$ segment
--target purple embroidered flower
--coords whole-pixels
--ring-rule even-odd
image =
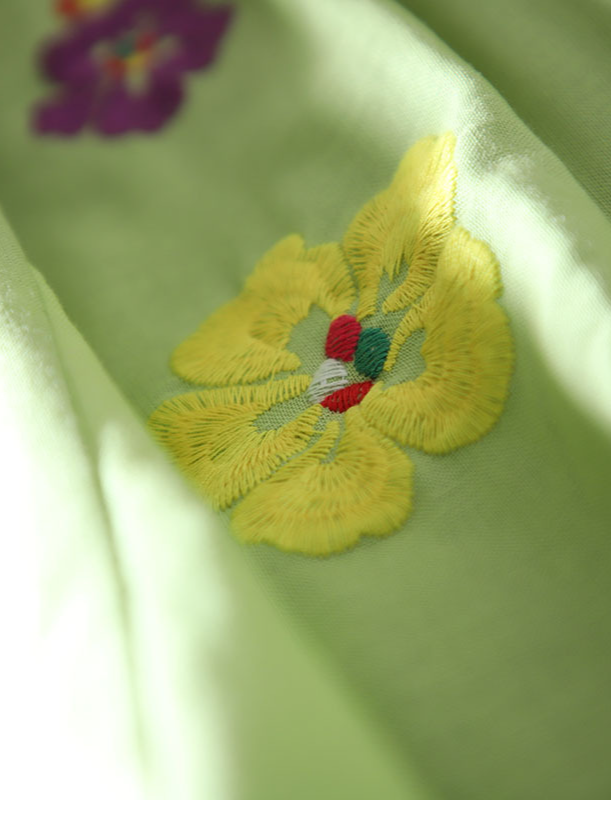
[[[43,134],[74,135],[88,125],[107,136],[115,136],[130,131],[154,131],[160,129],[177,111],[183,101],[183,74],[204,69],[214,60],[218,47],[233,14],[231,6],[208,6],[193,0],[120,0],[108,8],[72,15],[72,22],[66,34],[46,47],[41,56],[42,68],[46,76],[61,87],[54,99],[42,102],[34,111],[33,127]]]

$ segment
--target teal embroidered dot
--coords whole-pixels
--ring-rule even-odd
[[[367,328],[361,332],[357,346],[354,359],[354,363],[357,370],[361,375],[370,379],[375,379],[379,377],[383,370],[390,346],[390,337],[381,328]]]
[[[128,35],[126,35],[114,43],[113,49],[116,56],[122,58],[127,58],[135,51],[135,44],[133,38]]]

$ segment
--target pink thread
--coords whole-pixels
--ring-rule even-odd
[[[359,404],[371,389],[374,383],[371,381],[362,381],[364,382],[355,383],[336,391],[325,398],[320,404],[332,411],[337,412],[345,412],[350,408]]]
[[[330,325],[326,341],[325,350],[327,357],[347,361],[353,360],[361,329],[361,325],[357,319],[351,315],[343,315],[333,320]]]

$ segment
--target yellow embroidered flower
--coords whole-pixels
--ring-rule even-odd
[[[412,463],[402,448],[408,446],[430,453],[446,453],[475,441],[490,430],[502,412],[512,368],[513,348],[506,316],[497,301],[502,289],[498,264],[490,249],[454,223],[456,170],[453,159],[454,137],[449,134],[420,140],[405,156],[390,186],[365,205],[349,227],[342,245],[333,243],[306,250],[300,236],[290,236],[268,251],[247,280],[242,293],[211,316],[175,352],[172,364],[178,376],[206,388],[165,401],[150,418],[153,431],[200,490],[220,509],[232,508],[232,526],[239,539],[312,555],[330,555],[355,545],[361,537],[389,535],[406,521],[412,509]],[[292,344],[299,327],[316,311],[324,314],[324,329],[308,333],[310,352],[297,354]],[[422,334],[423,373],[411,377],[403,356],[409,339]]]

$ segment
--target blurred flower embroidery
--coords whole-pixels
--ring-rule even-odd
[[[59,0],[55,8],[66,21],[66,32],[46,46],[41,55],[41,65],[44,75],[58,86],[55,97],[39,104],[34,111],[33,126],[39,133],[72,136],[88,126],[107,136],[116,136],[131,131],[157,131],[180,109],[184,95],[184,74],[201,70],[212,64],[232,16],[232,7],[209,5],[191,0]]]
[[[206,388],[164,401],[149,420],[152,429],[200,491],[220,509],[232,509],[232,527],[245,543],[269,543],[283,549],[318,556],[344,551],[365,536],[383,536],[396,530],[406,521],[412,509],[412,464],[403,448],[410,447],[432,454],[446,454],[480,439],[497,422],[506,401],[513,362],[513,344],[506,315],[497,301],[502,289],[498,263],[489,247],[455,224],[454,207],[456,169],[453,158],[454,138],[450,135],[422,139],[406,154],[390,186],[367,203],[355,217],[341,244],[331,243],[308,249],[298,235],[286,237],[263,257],[238,296],[215,312],[173,354],[173,369],[185,380]],[[307,336],[307,352],[298,354],[292,345],[296,330],[316,307],[323,318]],[[425,371],[416,373],[406,366],[408,340],[419,333],[425,335],[420,351]]]

